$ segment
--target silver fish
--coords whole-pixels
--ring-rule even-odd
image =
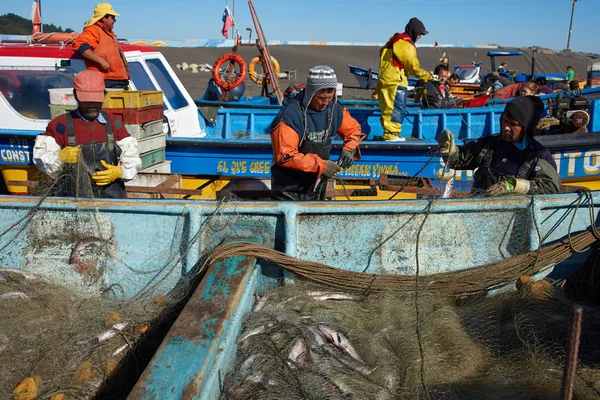
[[[0,300],[15,299],[29,299],[29,298],[25,293],[21,292],[7,292],[0,294]]]
[[[255,383],[259,383],[264,384],[266,383],[266,376],[263,372],[259,372],[253,375],[249,375],[245,380]]]
[[[252,365],[253,365],[254,361],[258,358],[259,354],[253,354],[242,363],[240,367],[240,372],[245,375],[250,373]]]
[[[17,274],[21,276],[27,280],[38,280],[39,278],[37,275],[26,273],[18,269],[6,268],[1,268],[0,271],[5,272]]]
[[[126,321],[119,323],[115,324],[108,330],[96,336],[97,340],[100,342],[102,342],[112,338],[113,337],[120,331],[124,330],[127,325],[128,325],[128,321]]]
[[[130,346],[126,343],[116,349],[112,354],[112,356],[115,356],[119,354],[129,347]]]
[[[262,325],[248,331],[241,336],[238,340],[238,343],[242,343],[246,341],[249,338],[256,335],[263,333],[265,331],[265,327],[266,326]]]
[[[441,197],[445,199],[448,198],[450,198],[455,180],[453,175],[445,184],[444,187]]]
[[[320,301],[328,300],[355,301],[360,300],[360,297],[351,294],[343,293],[337,293],[315,292],[308,292],[309,296],[315,300]]]
[[[291,367],[295,365],[300,365],[304,363],[307,353],[307,347],[305,343],[302,339],[297,339],[293,346],[288,355],[288,365]]]
[[[331,358],[335,359],[335,360],[349,368],[358,372],[368,377],[375,369],[368,367],[365,363],[357,361],[351,358],[344,356],[338,357],[339,353],[335,349],[330,346],[324,346],[323,349],[332,356]]]
[[[324,324],[318,324],[317,329],[333,344],[351,357],[360,362],[364,364],[364,361],[353,347],[349,341],[344,335],[337,331],[331,328]]]
[[[265,295],[259,298],[258,299],[255,306],[253,310],[255,312],[262,310],[265,306],[268,299],[268,295]]]
[[[324,345],[325,343],[323,335],[322,335],[318,329],[312,326],[311,326],[307,328],[313,335],[314,340],[316,343],[318,347],[320,347]]]

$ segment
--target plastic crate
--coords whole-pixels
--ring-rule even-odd
[[[166,173],[170,174],[171,172],[171,163],[170,159],[165,161],[157,164],[155,164],[145,169],[140,171],[140,172],[147,173]]]
[[[74,95],[74,88],[55,88],[53,89],[48,89],[50,101],[50,104],[59,105],[70,105],[77,106],[77,102]]]
[[[166,135],[162,133],[154,136],[147,137],[138,141],[139,151],[142,154],[150,152],[155,150],[164,148],[166,145]]]
[[[59,116],[68,112],[76,109],[78,105],[54,104],[50,104],[50,118],[53,119]]]
[[[126,124],[125,127],[130,135],[134,137],[139,140],[148,137],[156,135],[163,133],[164,128],[163,125],[163,120],[154,121],[148,122],[144,124]]]
[[[104,107],[103,109],[112,113],[124,124],[144,124],[153,121],[160,120],[162,121],[164,117],[164,112],[162,104],[157,106],[147,107],[138,109],[126,108],[110,108]]]
[[[164,162],[166,157],[165,156],[165,148],[161,148],[163,149],[158,149],[147,153],[141,154],[140,157],[142,161],[142,169],[145,169],[153,165]]]
[[[163,92],[158,90],[152,90],[132,91],[126,90],[128,91],[115,91],[107,92],[105,96],[104,105],[105,108],[140,108],[163,105]]]

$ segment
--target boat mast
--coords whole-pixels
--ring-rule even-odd
[[[572,9],[570,21],[570,25],[569,29],[567,45],[566,50],[569,51],[570,51],[570,42],[571,38],[572,28],[574,13],[575,5],[577,1],[578,0],[572,0]]]

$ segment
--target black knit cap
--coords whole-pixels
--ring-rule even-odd
[[[532,134],[541,118],[544,110],[544,103],[536,96],[521,96],[509,102],[506,106],[503,115],[508,115],[514,119],[526,128],[528,134]]]
[[[425,29],[424,25],[418,18],[414,17],[410,19],[405,28],[405,31],[409,36],[414,43],[418,35],[427,35],[429,32]]]

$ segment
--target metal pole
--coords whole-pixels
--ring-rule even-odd
[[[235,44],[235,32],[234,34],[235,26],[235,22],[233,27],[232,25],[231,32],[231,36]],[[232,15],[234,22],[235,20],[235,0],[233,0],[233,4]]]
[[[563,374],[563,381],[561,391],[561,400],[572,400],[575,383],[575,379],[577,366],[580,341],[583,309],[580,305],[574,304],[571,308],[569,336],[567,347],[567,357],[565,363]]]
[[[569,31],[568,36],[567,46],[566,50],[569,51],[570,49],[570,42],[572,30],[573,21],[575,5],[577,1],[578,0],[572,0],[572,10],[571,14]]]

